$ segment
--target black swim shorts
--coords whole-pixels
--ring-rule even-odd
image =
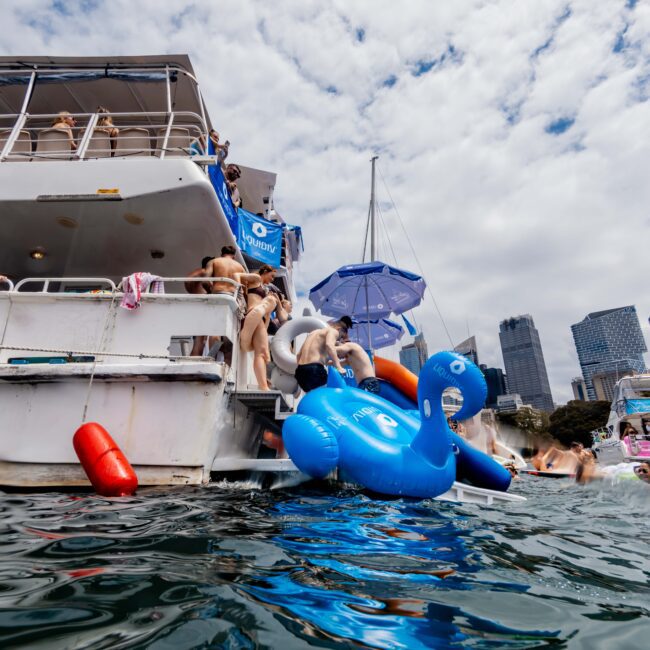
[[[295,372],[295,377],[300,387],[303,391],[308,392],[319,387],[326,385],[327,381],[327,371],[324,365],[317,363],[311,363],[298,365]]]
[[[358,384],[358,388],[365,391],[378,395],[380,392],[380,385],[379,380],[375,377],[369,377],[364,379]]]

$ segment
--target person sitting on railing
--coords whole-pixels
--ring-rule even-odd
[[[230,143],[227,139],[224,144],[219,144],[219,133],[215,129],[211,129],[209,135],[210,139],[214,146],[216,155],[220,165],[224,168],[224,162],[227,157]]]
[[[70,147],[73,151],[77,149],[77,144],[74,137],[72,129],[76,124],[75,118],[67,111],[60,111],[57,118],[54,119],[50,128],[66,131],[68,135]]]
[[[236,182],[241,176],[241,170],[236,164],[229,164],[226,168],[226,181],[232,202],[235,208],[241,207],[242,203]]]
[[[223,170],[225,171],[225,167],[224,162],[227,157],[230,143],[228,140],[223,144],[218,143],[220,138],[219,134],[215,129],[211,129],[209,133],[210,140],[214,146],[216,155],[219,163]],[[190,155],[202,155],[206,154],[205,137],[201,135],[193,139],[190,145]]]

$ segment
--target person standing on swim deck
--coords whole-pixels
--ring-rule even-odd
[[[336,346],[336,351],[340,360],[349,364],[353,371],[355,380],[359,388],[373,394],[379,394],[380,390],[380,384],[378,379],[376,378],[375,371],[369,356],[362,346],[357,343],[349,341]]]
[[[327,372],[326,365],[329,361],[341,374],[345,374],[345,370],[341,364],[337,355],[336,344],[340,339],[344,339],[352,325],[352,319],[348,316],[343,316],[339,320],[330,322],[326,327],[311,332],[307,337],[298,354],[298,364],[295,375],[298,384],[303,391],[308,392],[327,383]]]
[[[228,294],[232,296],[238,288],[229,283],[212,280],[209,278],[227,278],[247,287],[251,287],[261,283],[259,275],[247,273],[243,266],[234,259],[237,251],[233,245],[222,246],[220,258],[206,258],[202,259],[203,268],[193,271],[189,276],[194,277],[206,277],[206,282],[186,283],[186,289],[192,293]],[[237,294],[238,310],[238,317],[243,320],[246,310],[246,299],[241,288]],[[195,337],[192,356],[201,356],[205,345],[205,336]],[[226,361],[230,365],[232,354],[232,343],[221,345]],[[210,345],[217,341],[219,337],[210,337]],[[194,291],[190,291],[191,284],[195,286]]]

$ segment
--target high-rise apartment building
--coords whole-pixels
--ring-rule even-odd
[[[426,362],[428,358],[428,348],[423,333],[419,333],[414,338],[414,342],[403,346],[399,353],[400,359],[400,363],[413,373],[419,376],[420,370]]]
[[[500,324],[499,336],[508,384],[508,394],[518,393],[525,404],[530,404],[536,408],[549,412],[555,410],[538,331],[535,326],[531,315],[526,314],[503,320]]]
[[[612,401],[614,384],[623,376],[646,370],[643,354],[647,349],[635,307],[633,305],[590,313],[581,321],[571,326],[574,340],[589,400],[599,399]]]

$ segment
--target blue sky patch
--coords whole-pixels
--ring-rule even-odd
[[[385,79],[382,83],[382,86],[390,88],[393,87],[396,83],[398,79],[396,75],[391,75]]]
[[[362,28],[357,28],[355,32],[355,36],[357,41],[362,43],[365,39],[365,30]]]
[[[575,118],[571,117],[561,117],[551,122],[545,127],[545,131],[550,134],[557,135],[561,134],[568,130],[575,122]]]
[[[463,59],[462,52],[459,52],[451,43],[447,48],[447,49],[439,58],[427,59],[421,59],[416,61],[412,70],[412,75],[416,77],[422,76],[432,69],[441,65],[447,61],[458,64],[462,63]]]

